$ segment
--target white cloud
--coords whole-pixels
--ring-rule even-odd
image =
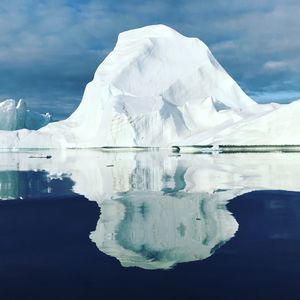
[[[285,70],[290,68],[291,64],[291,62],[286,60],[281,60],[283,61],[270,61],[266,62],[263,66],[264,69],[272,71],[280,71]]]
[[[231,41],[226,41],[218,43],[216,43],[211,46],[211,50],[214,52],[233,51],[232,50],[236,48],[236,46],[235,42],[230,40]]]

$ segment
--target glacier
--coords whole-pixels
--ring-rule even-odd
[[[152,25],[120,33],[115,47],[97,69],[93,79],[86,87],[81,103],[71,116],[65,120],[49,124],[38,130],[21,129],[13,132],[0,130],[0,148],[65,148],[114,147],[163,147],[193,145],[221,144],[242,145],[281,145],[300,144],[299,125],[300,99],[290,104],[280,105],[276,103],[258,104],[246,94],[216,60],[206,45],[200,39],[187,37],[164,25]]]
[[[12,131],[22,129],[37,130],[45,126],[52,121],[52,116],[48,113],[44,114],[40,114],[36,112],[33,112],[27,109],[26,102],[21,99],[18,102],[13,99],[7,99],[7,100],[0,102],[0,130]]]

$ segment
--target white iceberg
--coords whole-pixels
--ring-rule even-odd
[[[189,38],[164,25],[153,25],[121,33],[114,49],[98,68],[93,79],[86,87],[81,103],[74,113],[66,120],[48,125],[37,131],[24,130],[13,132],[0,132],[0,148],[77,148],[110,146],[115,147],[131,147],[135,146],[154,147],[168,147],[172,145],[232,144],[300,144],[300,138],[298,131],[300,120],[297,116],[300,109],[300,101],[288,105],[270,104],[260,105],[245,94],[237,84],[218,63],[206,45],[197,38]]]
[[[26,103],[21,99],[17,102],[11,98],[0,103],[0,130],[12,131],[26,128],[30,130],[37,130],[46,125],[52,120],[51,115],[48,113],[44,114],[40,114],[36,112],[33,112],[27,109]]]

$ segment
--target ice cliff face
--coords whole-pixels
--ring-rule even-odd
[[[224,143],[245,144],[251,143],[262,144],[300,144],[300,140],[298,136],[299,120],[292,111],[300,110],[300,103],[296,102],[292,105],[259,105],[246,95],[215,59],[205,44],[196,38],[187,38],[165,25],[154,25],[124,32],[119,35],[116,46],[98,68],[92,81],[86,87],[82,101],[78,108],[67,120],[49,125],[36,132],[25,130],[13,133],[0,132],[0,144],[2,148],[20,147],[59,148],[118,146],[139,146],[162,147],[173,145],[212,144]],[[293,123],[294,131],[289,130],[289,121]],[[277,128],[281,129],[281,135],[277,134]]]
[[[12,99],[8,99],[0,103],[0,130],[12,131],[25,128],[32,130],[36,130],[48,124],[51,120],[51,116],[49,113],[41,114],[28,110],[26,103],[22,100],[16,101]]]

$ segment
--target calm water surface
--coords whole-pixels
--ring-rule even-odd
[[[110,152],[75,150],[61,151],[0,153],[0,299],[300,299],[300,154],[287,153],[202,155],[185,154],[179,155],[166,151],[140,152]]]

